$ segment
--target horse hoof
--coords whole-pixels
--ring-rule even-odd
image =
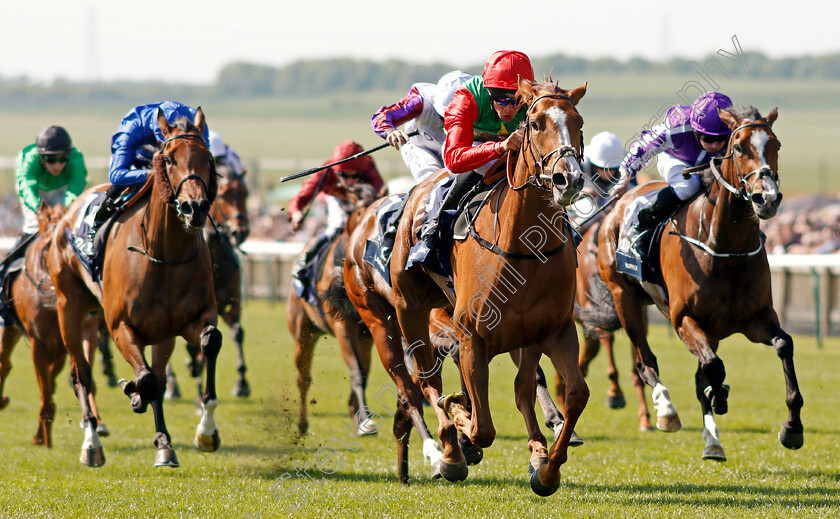
[[[652,432],[656,430],[657,429],[650,424],[644,424],[639,426],[639,431],[644,432]]]
[[[251,396],[251,390],[247,381],[241,378],[236,384],[233,390],[233,396],[241,398],[245,398]]]
[[[164,394],[164,400],[173,400],[180,399],[182,396],[178,384],[167,384],[166,390]]]
[[[135,413],[140,414],[145,413],[148,406],[148,402],[144,401],[141,396],[137,393],[133,393],[130,398],[130,401],[132,409]]]
[[[569,442],[569,446],[572,447],[576,447],[580,446],[584,444],[584,440],[575,432],[573,431],[572,435]]]
[[[626,401],[623,395],[611,396],[613,395],[608,395],[606,401],[606,405],[611,409],[623,409],[626,405]]]
[[[218,428],[216,428],[212,435],[204,435],[197,432],[194,441],[195,446],[199,451],[206,452],[212,452],[217,450],[220,445],[220,438]]]
[[[718,445],[712,445],[704,449],[702,458],[705,460],[724,461],[727,459],[724,453],[722,446]]]
[[[4,409],[9,403],[10,399],[6,396],[2,396],[1,398],[0,396],[0,410]]]
[[[97,425],[96,431],[98,436],[101,437],[106,437],[110,435],[110,431],[107,426],[103,423],[99,422]]]
[[[155,467],[171,467],[175,468],[180,467],[177,457],[174,450],[170,447],[164,448],[158,450],[156,454],[155,461]]]
[[[479,464],[483,459],[483,450],[482,448],[472,444],[461,447],[462,451],[465,458],[468,466],[475,465]]]
[[[441,465],[441,461],[439,460],[431,465],[430,476],[433,479],[440,479],[443,477]]]
[[[101,467],[105,462],[104,450],[101,446],[99,447],[82,448],[80,460],[84,465],[91,467]]]
[[[787,449],[796,450],[802,447],[804,443],[804,432],[794,432],[790,429],[783,426],[778,435],[778,437],[782,445]]]
[[[442,396],[438,399],[437,404],[439,408],[452,417],[452,406],[460,406],[466,409],[466,396],[461,392],[457,392],[449,395]]]
[[[459,463],[449,463],[441,459],[440,462],[440,470],[444,479],[451,482],[457,482],[465,480],[467,477],[469,472],[466,461]]]
[[[657,422],[656,427],[660,430],[666,432],[675,432],[681,429],[681,422],[677,413],[673,415],[665,416],[657,416]]]
[[[547,497],[553,495],[559,487],[559,481],[557,484],[550,486],[543,485],[539,478],[539,470],[530,471],[532,467],[529,467],[530,475],[530,485],[533,492],[542,497]]]
[[[373,421],[368,418],[361,423],[357,427],[357,436],[375,435],[378,433],[378,429]]]

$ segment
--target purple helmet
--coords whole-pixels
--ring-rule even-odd
[[[691,106],[690,119],[690,123],[693,129],[700,133],[712,135],[724,135],[729,134],[732,130],[718,117],[717,108],[725,109],[733,105],[730,98],[723,94],[715,92],[707,92],[698,97]]]

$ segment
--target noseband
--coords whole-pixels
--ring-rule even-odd
[[[520,191],[531,185],[546,191],[551,191],[552,175],[544,174],[546,163],[551,156],[556,154],[556,158],[551,165],[551,170],[561,160],[570,156],[576,159],[579,163],[583,154],[583,137],[581,131],[581,148],[578,150],[569,145],[562,145],[544,155],[537,149],[530,137],[531,131],[531,117],[526,115],[523,139],[523,144],[527,145],[534,167],[533,172],[526,182],[519,186],[513,186],[510,153],[508,154],[506,167],[509,187],[515,191]],[[544,98],[561,99],[566,99],[575,107],[575,103],[569,96],[562,94],[545,94],[537,97],[530,103],[530,107],[534,107],[538,101]]]
[[[742,129],[750,127],[763,127],[767,129],[772,137],[776,138],[769,125],[763,122],[752,122],[740,126],[733,130],[730,140],[730,147],[729,152],[726,156],[713,158],[710,162],[711,169],[717,181],[728,190],[737,196],[745,200],[749,201],[752,195],[751,185],[748,181],[753,175],[757,175],[757,180],[761,180],[768,177],[778,186],[780,183],[777,177],[774,177],[772,168],[767,164],[758,169],[751,172],[745,176],[741,172],[738,163],[734,156],[735,153],[742,154],[740,149],[736,150],[733,138],[736,132]],[[732,159],[739,184],[737,188],[728,182],[723,176],[719,168],[723,161],[728,159]]]
[[[173,192],[172,199],[167,201],[167,204],[171,206],[175,209],[179,216],[183,214],[181,210],[180,204],[177,199],[185,182],[192,179],[197,179],[202,183],[205,193],[209,195],[209,187],[204,178],[196,174],[190,174],[183,177],[178,183],[177,188],[173,187],[170,179],[168,169],[171,164],[170,160],[167,155],[164,155],[164,161],[166,164],[165,174],[164,176],[166,180]],[[202,136],[188,133],[174,136],[167,139],[163,142],[162,150],[170,142],[179,139],[190,139],[199,141],[206,150],[206,144]]]

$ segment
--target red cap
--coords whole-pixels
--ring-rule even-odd
[[[362,146],[349,139],[338,144],[335,148],[329,162],[333,163],[363,151]],[[369,169],[371,157],[363,156],[333,167],[334,170],[358,172],[363,172]]]
[[[482,74],[485,88],[497,88],[515,90],[518,88],[518,77],[532,81],[534,80],[533,68],[527,55],[519,51],[504,50],[495,52],[486,63]]]

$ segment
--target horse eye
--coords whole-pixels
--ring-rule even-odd
[[[167,164],[171,165],[175,165],[175,160],[169,155],[164,155],[164,162]]]
[[[741,148],[739,144],[734,144],[733,146],[733,150],[738,153],[742,153],[742,152]]]
[[[539,131],[539,126],[537,122],[535,121],[531,121],[530,123],[531,129],[535,131]]]

